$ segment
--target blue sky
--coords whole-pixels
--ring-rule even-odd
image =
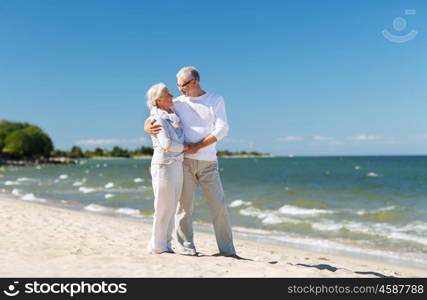
[[[228,137],[219,143],[218,149],[262,151],[278,155],[352,155],[427,154],[427,1],[412,1],[331,1],[160,1],[0,0],[0,119],[29,122],[40,126],[51,136],[56,148],[68,149],[77,143],[87,150],[98,146],[108,148],[117,145],[133,149],[142,145],[150,145],[149,137],[143,131],[143,121],[148,115],[144,95],[151,85],[161,81],[169,86],[174,95],[180,95],[175,83],[175,74],[182,66],[193,65],[200,70],[202,88],[224,95],[231,130]],[[416,37],[404,43],[396,43],[384,37],[381,32],[386,29],[396,37],[405,36],[416,30]]]

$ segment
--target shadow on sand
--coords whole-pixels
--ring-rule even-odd
[[[344,268],[337,268],[327,264],[310,265],[304,264],[295,264],[298,266],[308,267],[312,268],[316,268],[320,270],[327,270],[331,272],[335,272],[338,270],[345,270],[350,271],[356,274],[369,275],[373,275],[379,278],[397,278],[394,276],[388,276],[380,273],[367,271],[352,271],[348,269]]]

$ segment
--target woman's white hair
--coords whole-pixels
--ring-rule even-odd
[[[179,78],[182,76],[183,76],[187,79],[194,79],[198,81],[200,81],[200,76],[198,71],[195,67],[191,66],[187,66],[180,69],[177,74],[176,77]]]
[[[155,106],[157,106],[156,100],[160,98],[163,90],[168,87],[163,83],[157,83],[148,89],[147,94],[146,92],[147,104],[148,108],[150,109]]]

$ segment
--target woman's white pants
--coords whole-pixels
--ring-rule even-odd
[[[148,246],[148,251],[152,253],[161,253],[167,251],[172,251],[171,244],[176,210],[177,204],[181,195],[183,183],[183,167],[181,161],[176,161],[169,164],[152,164],[151,169],[152,183],[154,194],[154,210],[152,234],[150,242]]]

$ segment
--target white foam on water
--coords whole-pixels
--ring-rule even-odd
[[[120,208],[116,210],[116,213],[120,214],[127,215],[135,217],[140,217],[141,215],[139,210],[138,209],[126,208]]]
[[[4,182],[4,185],[10,186],[11,185],[19,185],[21,184],[17,181],[8,181]]]
[[[238,234],[246,236],[254,236],[262,239],[273,240],[304,249],[311,249],[317,251],[322,251],[328,253],[330,252],[354,254],[362,256],[374,257],[387,260],[395,261],[395,260],[416,265],[422,264],[427,266],[427,261],[425,256],[418,253],[401,253],[379,249],[375,249],[344,244],[338,241],[334,241],[301,236],[296,234],[289,234],[281,232],[267,230],[246,228],[242,227],[236,227],[232,230]]]
[[[427,223],[425,222],[419,221],[415,221],[413,222],[412,222],[403,226],[398,227],[397,230],[397,231],[404,232],[414,232],[422,236],[427,236]]]
[[[140,178],[135,178],[134,181],[135,183],[144,182],[144,179]]]
[[[283,223],[283,221],[281,217],[275,214],[268,214],[262,221],[263,223],[268,224],[278,224]]]
[[[59,178],[64,180],[68,178],[69,176],[67,174],[63,174],[59,176]]]
[[[299,220],[298,220],[287,217],[281,216],[283,215],[278,215],[277,212],[273,212],[269,214],[261,221],[265,224],[280,224],[285,223],[296,224],[300,224],[304,222]]]
[[[95,192],[96,190],[95,188],[81,187],[80,186],[79,191],[80,191],[84,193],[88,193]]]
[[[357,165],[353,168],[356,170],[359,170],[360,168],[361,167]]]
[[[252,216],[260,218],[265,218],[268,214],[268,212],[265,212],[257,208],[251,207],[247,207],[249,208],[242,209],[238,212],[242,215],[245,216]]]
[[[321,231],[337,231],[342,229],[346,229],[350,231],[355,232],[361,233],[369,235],[377,235],[378,229],[380,228],[375,228],[375,225],[373,226],[366,223],[351,222],[347,221],[340,222],[336,222],[329,220],[325,220],[327,221],[313,223],[312,226],[313,229]]]
[[[410,223],[404,226],[394,226],[389,224],[377,223],[370,226],[365,225],[362,229],[362,225],[358,224],[350,224],[345,227],[355,231],[362,232],[368,234],[373,234],[384,237],[388,239],[401,240],[420,244],[427,245],[427,241],[426,237],[427,233],[425,227],[427,224],[413,224],[415,223]],[[417,230],[413,229],[419,229]]]
[[[373,172],[369,172],[366,176],[371,177],[377,177],[381,175],[378,174]]]
[[[295,245],[299,247],[307,248],[309,247],[314,250],[319,251],[319,250],[329,252],[331,251],[340,253],[340,252],[356,254],[363,256],[371,256],[383,259],[392,260],[396,260],[408,262],[413,263],[418,262],[426,265],[427,261],[424,259],[420,259],[416,257],[417,253],[398,253],[390,251],[381,250],[347,245],[332,241],[301,237],[286,236],[272,235],[271,238],[288,244]]]
[[[386,228],[385,224],[383,224],[375,223],[369,226],[370,225],[362,223],[354,222],[349,222],[343,226],[348,230],[355,232],[364,233],[364,234],[373,235],[383,235],[384,237],[384,230],[386,230]]]
[[[408,241],[425,245],[427,245],[427,238],[418,236],[411,235],[399,232],[394,232],[390,234],[389,235],[388,237],[392,239],[396,239],[406,241]]]
[[[33,178],[23,177],[19,178],[16,180],[19,182],[37,182],[38,180]]]
[[[331,221],[326,221],[328,222],[319,223],[321,222],[313,223],[312,225],[312,229],[318,230],[321,231],[337,231],[345,227],[341,224],[338,224]]]
[[[107,164],[103,164],[104,167],[108,167],[108,165]]]
[[[297,224],[302,223],[302,221],[282,216],[278,211],[270,210],[261,210],[257,208],[252,207],[248,207],[240,210],[239,213],[244,216],[253,216],[263,220],[261,221],[266,224],[273,224],[288,223]]]
[[[19,199],[27,201],[42,202],[46,202],[46,200],[41,198],[37,198],[33,193],[30,193],[26,194],[22,197]]]
[[[96,204],[90,204],[86,206],[85,205],[84,210],[85,210],[93,212],[110,212],[113,210],[107,207]]]
[[[105,199],[109,199],[114,197],[116,195],[112,194],[108,193],[109,194],[105,194],[104,198],[105,196]]]
[[[36,169],[39,170],[42,168],[39,166],[37,166]]]
[[[278,209],[281,214],[299,216],[297,215],[310,216],[315,216],[323,214],[331,214],[334,212],[333,211],[321,209],[312,209],[302,208],[290,205],[285,205]]]
[[[266,235],[271,234],[271,231],[259,229],[249,228],[241,227],[235,226],[237,227],[233,227],[233,231],[236,230],[236,231],[245,233],[254,234]]]
[[[105,187],[106,188],[108,189],[114,187],[114,183],[110,182],[106,184]]]
[[[235,200],[231,202],[228,206],[231,207],[236,207],[244,205],[248,206],[252,204],[252,203],[248,201],[244,201],[239,199],[237,200]]]
[[[364,209],[356,211],[357,215],[374,214],[380,212],[390,211],[395,209],[398,208],[394,205],[389,206],[385,207],[384,207],[372,210],[364,210]]]
[[[84,184],[84,182],[80,181],[75,181],[73,184],[73,186],[80,186]]]
[[[22,198],[21,196],[21,200],[32,201],[36,200],[37,199],[33,193],[27,193],[29,194],[25,194]]]
[[[22,191],[18,189],[13,189],[11,193],[16,196],[21,196],[22,195]]]
[[[326,220],[318,222],[312,224],[312,229],[322,231],[338,231],[342,229],[345,229],[349,231],[374,236],[379,236],[388,239],[408,241],[424,245],[427,245],[427,223],[417,221],[401,226],[396,226],[385,223],[365,223],[348,221],[336,222],[329,220]]]
[[[392,206],[383,207],[378,209],[377,211],[381,212],[384,211],[388,211],[393,210],[397,208],[395,205],[390,205]]]
[[[237,234],[250,237],[252,236],[257,238],[276,241],[282,243],[303,249],[310,249],[328,253],[332,252],[339,253],[346,253],[369,257],[374,257],[385,260],[395,261],[395,260],[416,265],[421,264],[427,265],[427,258],[423,255],[421,256],[417,253],[401,253],[378,249],[367,248],[363,246],[359,247],[356,245],[350,245],[336,241],[307,237],[296,234],[290,234],[282,232],[258,229],[254,229],[241,227],[232,228]]]

